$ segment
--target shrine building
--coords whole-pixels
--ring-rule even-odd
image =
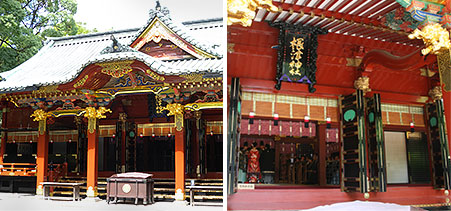
[[[228,0],[227,53],[228,115],[228,188],[228,210],[271,210],[307,209],[323,205],[350,201],[363,200],[419,206],[442,205],[450,202],[451,176],[449,145],[451,126],[450,27],[451,1],[439,0],[292,0],[256,1],[255,5],[233,0]]]
[[[88,197],[105,197],[106,178],[120,172],[143,172],[154,174],[156,198],[185,200],[185,182],[194,179],[196,183],[222,184],[223,149],[222,106],[223,57],[221,47],[223,25],[221,17],[196,21],[178,22],[172,19],[169,10],[158,3],[155,9],[150,10],[148,22],[141,28],[137,28],[48,39],[38,53],[14,69],[0,73],[0,96],[1,112],[0,191],[42,193],[41,181],[84,182],[81,192]],[[70,189],[53,189],[53,195],[72,194]],[[209,199],[222,200],[222,190],[205,197]]]

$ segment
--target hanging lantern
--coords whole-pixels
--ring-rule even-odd
[[[140,133],[139,137],[140,135],[141,139],[143,137],[143,133]]]
[[[326,118],[326,124],[327,122],[326,126],[328,130],[329,129],[331,128],[331,118],[329,117]]]
[[[171,133],[168,133],[168,137],[171,137]]]
[[[254,122],[255,112],[250,112],[249,115],[249,124],[253,124]]]
[[[415,128],[414,130],[415,125],[414,122],[410,122],[410,132],[415,132]]]
[[[114,134],[111,136],[114,138],[117,136]]]
[[[214,135],[213,131],[211,131],[210,134],[212,137]]]
[[[304,120],[304,126],[305,128],[309,128],[309,123],[310,117],[307,115],[305,115]]]
[[[274,120],[274,126],[277,126],[278,124],[279,116],[276,112],[273,116]]]
[[[152,132],[152,137],[155,138],[155,134],[153,133]]]

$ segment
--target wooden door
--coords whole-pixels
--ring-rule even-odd
[[[444,188],[449,191],[450,187],[450,163],[448,143],[446,132],[446,128],[444,116],[443,103],[441,100],[437,100],[432,104],[428,104],[426,107],[428,119],[428,133],[430,144],[433,175],[432,179],[434,188],[439,189]]]
[[[386,192],[387,177],[386,168],[385,148],[384,137],[384,132],[382,122],[381,107],[380,98],[380,94],[375,94],[372,98],[367,98],[366,120],[367,124],[368,152],[368,158],[369,162],[368,166],[369,186],[369,190],[375,192]]]
[[[368,188],[367,161],[365,131],[364,102],[363,91],[357,89],[356,93],[349,95],[340,97],[341,120],[341,136],[342,140],[341,153],[341,189],[345,192],[356,192],[367,193],[369,189]]]

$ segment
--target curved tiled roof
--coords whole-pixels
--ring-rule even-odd
[[[102,50],[110,46],[112,42],[109,36],[113,35],[121,43],[128,43],[136,32],[136,28],[131,30],[125,30],[61,38],[51,39],[36,55],[17,67],[7,72],[0,73],[0,76],[5,80],[0,82],[0,92],[11,92],[33,90],[41,86],[53,85],[66,83],[78,76],[83,69],[90,64],[107,61],[136,59],[146,64],[159,74],[167,75],[186,74],[193,73],[222,74],[223,68],[222,63],[222,59],[199,59],[187,60],[163,61],[138,51],[101,54]],[[192,64],[185,66],[179,65],[183,63]]]
[[[143,62],[149,66],[158,73],[166,75],[187,74],[195,72],[211,74],[215,75],[222,74],[223,68],[223,64],[222,59],[195,59],[168,61],[162,61],[158,59],[137,51],[101,54],[102,50],[110,46],[112,42],[109,36],[113,35],[122,44],[128,44],[134,41],[142,32],[147,26],[140,29],[131,29],[72,36],[70,37],[50,38],[43,48],[40,49],[38,53],[17,67],[7,72],[0,73],[0,77],[4,79],[0,84],[0,92],[12,92],[34,90],[41,86],[61,84],[68,82],[72,80],[79,75],[83,68],[93,63],[100,62],[118,60],[135,59]],[[222,58],[218,48],[213,45],[202,44],[191,36],[190,30],[182,25],[174,23],[168,16],[159,11],[153,14],[155,15],[148,20],[151,21],[156,16],[178,35],[198,48],[216,56]]]
[[[169,15],[169,13],[166,8],[163,7],[163,9],[150,10],[150,17],[147,22],[135,35],[129,45],[141,35],[152,21],[157,18],[161,21],[171,30],[176,34],[183,39],[187,41],[194,46],[208,53],[220,58],[223,56],[220,50],[221,49],[219,43],[212,44],[196,38],[196,37],[189,28],[188,28],[182,24],[172,20]],[[190,24],[197,23],[195,21],[185,22]],[[215,20],[217,19],[211,19],[208,21]],[[199,23],[203,21],[198,21]]]

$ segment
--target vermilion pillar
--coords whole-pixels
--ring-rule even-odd
[[[48,132],[46,128],[46,120],[49,115],[44,111],[40,109],[36,109],[30,117],[34,117],[34,121],[39,121],[38,132],[37,154],[36,165],[36,175],[37,179],[36,184],[36,195],[43,195],[43,189],[41,183],[46,181],[47,172],[48,158]]]
[[[98,165],[98,127],[97,123],[98,119],[102,118],[106,118],[105,113],[112,111],[103,107],[96,109],[93,107],[87,107],[85,112],[84,117],[88,118],[88,128],[87,132],[88,142],[87,146],[88,150],[87,155],[87,188],[86,195],[89,197],[97,197],[97,187]]]
[[[88,150],[87,155],[87,191],[86,193],[88,197],[96,197],[97,195],[97,187],[98,165],[98,131],[96,127],[93,131],[88,130],[87,138],[88,136],[88,142],[87,146]],[[93,121],[97,121],[96,119]]]
[[[48,131],[43,131],[42,135],[40,130],[38,137],[37,148],[37,158],[36,160],[37,168],[36,177],[37,175],[36,186],[37,184],[36,193],[38,195],[42,195],[43,193],[43,189],[41,183],[45,181],[46,181],[47,172],[48,164],[48,142],[49,140]]]
[[[185,200],[185,135],[185,131],[183,127],[180,131],[176,129],[175,136],[175,199],[178,200]]]
[[[175,188],[175,199],[179,201],[185,200],[185,139],[184,116],[184,106],[175,102],[174,104],[168,104],[165,109],[169,111],[168,115],[174,116],[175,130]]]

